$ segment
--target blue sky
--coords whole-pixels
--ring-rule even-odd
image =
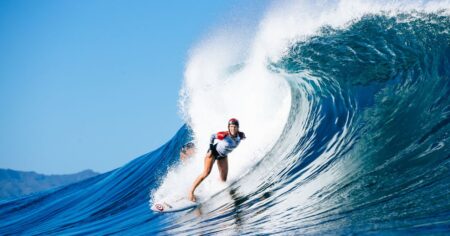
[[[189,50],[213,28],[225,22],[229,16],[243,5],[252,6],[252,1],[126,1],[31,1],[0,1],[0,167],[50,174],[72,173],[87,169],[103,172],[119,167],[137,157],[157,148],[170,139],[183,124],[178,111],[178,95]]]

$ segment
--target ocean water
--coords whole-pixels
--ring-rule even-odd
[[[218,30],[193,48],[186,66],[183,88],[180,94],[180,107],[186,123],[167,143],[119,168],[84,181],[19,199],[0,203],[0,235],[103,235],[114,234],[137,235],[216,235],[290,234],[294,235],[349,234],[450,234],[450,24],[450,1],[320,1],[278,1],[273,3],[255,27],[246,34],[239,33],[241,29]],[[148,205],[161,198],[185,195],[196,176],[200,173],[210,133],[226,129],[226,120],[236,116],[248,138],[229,156],[229,178],[226,184],[219,182],[216,167],[196,192],[205,201],[195,210],[167,214],[153,213]],[[192,140],[197,144],[197,154],[184,164],[178,160],[181,145]]]

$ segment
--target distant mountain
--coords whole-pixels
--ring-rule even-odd
[[[31,172],[19,171],[8,169],[0,169],[0,200],[10,199],[26,195],[33,193],[68,184],[76,182],[95,176],[99,174],[91,170],[86,170],[75,174],[61,175],[47,175],[39,174],[35,172]]]

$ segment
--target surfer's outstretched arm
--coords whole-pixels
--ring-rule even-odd
[[[210,150],[206,155],[205,157],[204,164],[204,168],[201,174],[197,177],[192,186],[189,193],[188,199],[195,202],[196,200],[194,193],[196,188],[200,185],[200,184],[210,173],[215,161],[214,156],[213,158],[212,154]]]

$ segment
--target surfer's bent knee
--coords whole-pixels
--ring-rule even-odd
[[[209,170],[207,170],[203,171],[202,176],[204,178],[205,178],[210,174],[211,170],[210,168]]]

